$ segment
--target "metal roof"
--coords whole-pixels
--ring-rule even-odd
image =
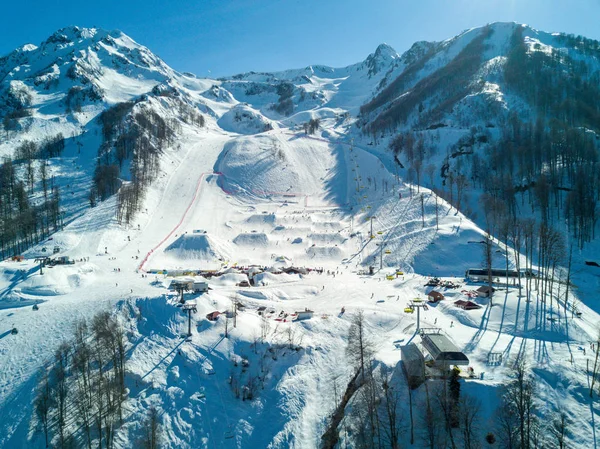
[[[416,344],[412,343],[408,343],[410,344],[401,347],[401,352],[402,360],[414,360],[418,359],[420,360],[424,360],[424,356],[419,349]]]
[[[462,365],[470,363],[468,359],[444,334],[435,333],[437,334],[425,334],[421,336],[423,346],[437,362],[449,362],[453,364]]]

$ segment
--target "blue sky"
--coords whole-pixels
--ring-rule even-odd
[[[200,76],[222,76],[253,70],[264,71],[301,67],[311,64],[342,66],[363,60],[379,43],[386,42],[402,53],[418,40],[441,40],[451,37],[465,29],[496,21],[517,21],[545,31],[564,31],[600,40],[600,0],[279,0],[105,0],[93,1],[21,0],[2,3],[0,18],[0,55],[4,54],[25,43],[37,44],[57,29],[69,25],[119,29],[149,48],[177,70],[193,72]]]

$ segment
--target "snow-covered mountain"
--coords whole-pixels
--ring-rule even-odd
[[[0,448],[45,447],[45,430],[53,445],[132,447],[146,444],[156,409],[162,447],[313,448],[334,446],[358,447],[377,437],[384,447],[410,446],[409,404],[415,404],[415,447],[478,447],[489,432],[502,443],[510,414],[497,416],[497,410],[512,410],[502,392],[513,379],[516,360],[524,360],[535,382],[536,435],[553,447],[562,410],[568,411],[565,434],[570,447],[595,447],[596,402],[588,399],[594,352],[599,309],[589,298],[600,288],[594,253],[597,243],[583,235],[590,219],[576,204],[590,192],[576,183],[578,172],[595,189],[594,164],[600,44],[578,37],[544,33],[519,24],[495,23],[440,42],[418,42],[401,55],[384,43],[363,61],[344,68],[313,66],[273,73],[252,72],[214,80],[176,72],[150,51],[121,32],[71,27],[60,30],[38,46],[27,44],[0,59],[0,156],[13,158],[0,166],[1,248],[0,281]],[[418,327],[446,334],[471,362],[461,374],[461,416],[478,411],[472,428],[460,422],[453,435],[440,427],[426,433],[427,423],[444,420],[439,378],[409,393],[400,362],[400,347],[410,342],[421,344]],[[573,271],[567,278],[568,258],[539,253],[537,237],[518,247],[512,233],[503,233],[499,215],[544,221],[564,236],[579,235],[572,259]],[[523,289],[497,278],[494,301],[476,295],[477,284],[463,279],[467,269],[481,266],[485,229],[494,234],[493,267],[530,268],[551,277],[522,280]],[[346,352],[361,309],[374,375],[371,382],[361,384],[353,355]],[[188,315],[181,308],[173,281],[186,281],[182,292],[191,310],[191,336],[187,338]],[[444,291],[445,300],[420,309],[432,288]],[[51,265],[45,258],[55,251],[76,263]],[[464,286],[424,286],[433,275]],[[368,417],[380,412],[376,436]],[[478,309],[461,309],[457,300],[472,301]],[[563,210],[568,210],[569,228],[560,225]],[[121,341],[109,337],[116,327],[123,330]],[[429,400],[435,401],[435,415],[427,414]],[[45,373],[51,387],[44,403]],[[118,353],[127,360],[121,372]],[[98,313],[109,311],[115,322]]]

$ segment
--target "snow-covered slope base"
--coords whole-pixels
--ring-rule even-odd
[[[88,317],[101,308],[123,310],[130,335],[128,418],[115,439],[120,447],[129,447],[140,435],[139,421],[153,404],[161,409],[166,447],[317,447],[335,400],[333,382],[341,389],[353,373],[344,351],[350,319],[359,308],[365,310],[369,331],[377,341],[376,361],[395,369],[399,361],[398,343],[413,338],[416,317],[403,311],[411,299],[425,296],[425,275],[461,276],[465,269],[480,264],[481,250],[473,242],[481,241],[483,232],[440,200],[437,209],[431,192],[403,185],[373,155],[356,147],[278,130],[253,137],[230,137],[219,134],[185,136],[187,152],[172,153],[173,163],[162,164],[164,175],[147,196],[148,210],[127,228],[114,225],[111,208],[94,208],[53,237],[69,256],[90,261],[50,268],[41,276],[32,260],[2,263],[3,282],[2,305],[7,308],[0,318],[3,328],[18,327],[18,335],[3,334],[0,347],[5,362],[0,378],[3,439],[3,447],[30,447],[42,444],[41,435],[29,431],[33,387],[40,364],[50,360],[52,350],[69,335],[74,317]],[[446,292],[448,300],[423,312],[421,326],[440,326],[466,352],[476,373],[485,372],[484,380],[467,380],[465,391],[476,391],[490,399],[485,414],[491,417],[497,386],[505,381],[509,365],[486,367],[488,352],[502,352],[504,361],[525,353],[544,382],[540,394],[552,404],[567,402],[583,428],[589,429],[589,409],[573,396],[573,389],[585,388],[585,375],[578,369],[585,357],[577,350],[571,365],[569,351],[588,340],[594,329],[589,319],[565,327],[563,314],[556,309],[558,323],[541,332],[535,306],[519,299],[515,287],[497,293],[494,306],[466,312],[451,305],[473,286]],[[187,294],[199,304],[193,317],[191,342],[181,338],[187,327],[186,318],[166,288],[171,281],[158,271],[191,272],[257,264],[273,269],[254,278],[256,287],[235,287],[248,276],[231,268],[208,280],[211,290],[204,294]],[[261,377],[261,385],[253,400],[238,400],[228,381],[232,375]],[[215,310],[226,311],[235,297],[246,306],[225,339],[224,317],[212,323],[204,317]],[[289,266],[324,269],[323,274],[275,274]],[[309,321],[291,322],[291,314],[308,308],[316,313]],[[359,274],[370,264],[377,268],[374,277]],[[275,311],[263,318],[256,312],[261,305]],[[588,433],[582,433],[581,444],[589,444]],[[558,388],[567,379],[572,388]],[[38,312],[28,306],[40,302]]]

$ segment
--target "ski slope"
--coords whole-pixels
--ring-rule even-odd
[[[0,448],[42,448],[44,441],[31,419],[40,370],[51,364],[54,350],[71,336],[74,321],[107,309],[119,315],[129,338],[125,424],[115,434],[115,448],[133,448],[141,435],[140,423],[152,405],[159,409],[166,448],[317,448],[335,404],[354,371],[345,353],[350,323],[358,310],[364,310],[369,334],[376,343],[375,364],[378,371],[386,370],[403,387],[399,346],[419,340],[416,315],[405,311],[411,300],[426,298],[428,277],[435,276],[463,284],[460,288],[443,290],[447,299],[421,312],[420,327],[438,327],[468,356],[476,377],[463,379],[462,391],[481,398],[481,438],[493,419],[501,387],[510,380],[512,363],[519,355],[527,360],[539,384],[539,400],[546,411],[568,408],[574,431],[568,435],[570,448],[596,448],[598,407],[588,399],[590,381],[586,368],[592,353],[583,351],[597,338],[598,313],[586,306],[584,293],[595,290],[593,284],[576,291],[581,318],[571,318],[560,301],[553,303],[549,321],[543,320],[540,302],[527,302],[515,286],[500,286],[492,302],[471,295],[478,286],[464,283],[464,270],[481,266],[483,230],[426,188],[410,184],[397,173],[389,153],[352,134],[353,114],[378,88],[379,82],[406,67],[406,59],[384,45],[362,63],[339,69],[318,66],[272,74],[246,74],[223,80],[203,80],[177,73],[121,33],[110,46],[102,45],[79,64],[101,69],[117,55],[130,58],[133,68],[127,76],[110,68],[96,80],[109,94],[67,120],[59,109],[63,84],[46,94],[34,93],[33,127],[0,143],[0,153],[8,154],[22,137],[38,139],[59,131],[76,136],[66,144],[65,157],[50,161],[58,184],[72,194],[65,197],[66,227],[24,254],[24,262],[0,261]],[[141,210],[130,225],[119,225],[115,218],[115,197],[88,209],[87,198],[100,139],[94,118],[104,107],[157,89],[173,88],[208,117],[204,129],[186,125],[161,156],[160,174],[147,192]],[[185,293],[196,305],[190,340],[182,338],[188,322],[169,286],[173,273],[207,272],[208,293]],[[229,383],[230,376],[260,376],[262,384],[252,401],[237,399]],[[292,115],[284,118],[271,107],[278,101],[272,80],[294,82]],[[34,259],[55,247],[76,261],[75,265],[46,267],[42,276]],[[430,73],[467,44],[473,33],[466,32],[422,69]],[[233,299],[245,304],[227,338],[222,315],[215,323],[206,319],[208,313],[231,310]],[[150,96],[147,105],[168,118],[178,118],[165,98]],[[311,118],[321,118],[321,129],[312,137],[297,129]],[[51,62],[41,50],[30,54],[34,72]],[[482,307],[468,312],[452,305],[458,299],[472,299]],[[504,267],[505,245],[494,246],[494,266]],[[293,314],[308,309],[315,311],[311,320],[292,321]],[[488,366],[490,353],[502,354],[502,364]],[[86,47],[89,31],[78,32],[77,45]],[[402,415],[408,416],[406,391],[401,392]],[[237,286],[256,273],[253,287]],[[17,70],[14,81],[28,82]],[[407,431],[400,446],[409,446]],[[507,33],[499,36],[498,51]]]
[[[69,333],[73,320],[107,308],[121,310],[132,337],[128,375],[130,420],[118,433],[118,447],[129,447],[139,431],[135,424],[152,403],[160,406],[167,435],[166,447],[316,447],[334,403],[332,383],[344,384],[353,373],[343,353],[350,318],[357,309],[365,309],[370,331],[377,338],[377,362],[395,368],[399,360],[398,343],[415,339],[415,315],[403,313],[410,299],[425,296],[424,282],[428,274],[459,278],[466,267],[478,266],[481,255],[468,241],[481,240],[482,231],[439,199],[437,227],[432,192],[407,185],[386,170],[374,155],[355,146],[323,138],[313,139],[278,129],[252,137],[222,132],[185,134],[180,149],[165,154],[161,176],[148,195],[141,214],[129,227],[117,226],[110,201],[86,213],[52,238],[74,259],[90,258],[69,267],[48,268],[42,277],[32,262],[3,262],[2,328],[18,327],[19,335],[5,335],[0,340],[0,351],[5,361],[0,377],[2,419],[1,447],[32,447],[42,442],[29,428],[33,387],[40,365],[49,361],[51,352]],[[484,380],[466,380],[465,390],[476,392],[489,401],[483,414],[491,418],[497,387],[505,382],[508,366],[487,367],[488,352],[502,352],[505,360],[527,353],[543,383],[540,395],[551,403],[568,403],[582,428],[591,429],[589,408],[574,399],[587,385],[581,366],[586,357],[576,349],[593,336],[593,321],[586,319],[566,327],[557,308],[558,324],[543,332],[535,328],[535,306],[519,299],[515,288],[497,293],[496,305],[467,313],[444,301],[423,314],[421,326],[441,327],[469,357],[476,372],[485,373]],[[258,286],[247,289],[234,286],[246,277],[234,272],[209,280],[210,292],[197,297],[198,312],[194,317],[192,342],[181,340],[186,320],[166,288],[170,278],[152,273],[161,270],[219,269],[252,264],[269,267],[299,266],[325,269],[325,274],[289,275],[261,275]],[[251,370],[267,362],[269,369],[264,388],[252,402],[235,399],[226,381],[234,358],[248,358]],[[224,339],[222,322],[210,323],[203,317],[214,310],[226,310],[235,296],[246,305],[229,337]],[[251,346],[260,329],[259,305],[276,310],[265,343]],[[279,312],[291,314],[308,307],[316,316],[306,322],[274,321]],[[376,267],[376,276],[359,275],[369,264]],[[400,268],[405,274],[390,281],[384,277]],[[290,330],[301,351],[289,350]],[[464,297],[460,290],[446,293],[452,300]],[[593,444],[584,431],[580,444]],[[275,361],[266,348],[278,348]],[[34,302],[41,306],[36,313],[29,306]],[[282,151],[283,157],[272,157],[273,151]],[[369,237],[372,216],[374,238]]]

